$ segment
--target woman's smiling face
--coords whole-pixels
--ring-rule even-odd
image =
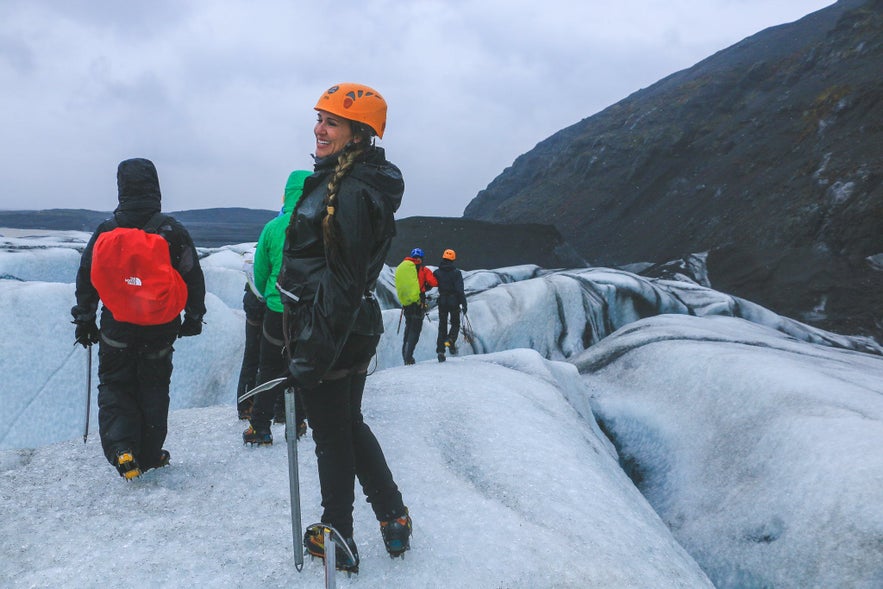
[[[353,141],[353,134],[351,125],[349,120],[343,118],[332,114],[326,111],[320,110],[318,113],[317,121],[313,131],[316,138],[316,147],[315,154],[317,158],[325,157],[342,151],[347,144]]]

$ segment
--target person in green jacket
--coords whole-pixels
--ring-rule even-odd
[[[284,354],[283,307],[276,285],[277,279],[282,263],[282,253],[290,218],[303,193],[304,180],[312,174],[304,170],[295,170],[289,175],[284,192],[282,214],[267,223],[261,233],[255,250],[254,265],[254,281],[256,289],[263,294],[266,306],[263,320],[258,378],[258,384],[286,375],[288,371],[286,358]],[[244,443],[263,445],[272,445],[270,425],[275,412],[279,423],[283,419],[274,408],[286,385],[282,385],[256,395],[248,428],[243,434]],[[298,438],[306,433],[305,415],[300,398],[296,393],[295,400]]]

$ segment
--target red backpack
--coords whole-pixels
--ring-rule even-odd
[[[91,268],[91,280],[103,303],[112,313],[116,320],[145,326],[168,323],[178,316],[185,307],[188,293],[186,285],[177,270],[172,266],[168,242],[155,232],[167,217],[161,213],[156,213],[142,229],[118,227],[100,234],[94,245]]]

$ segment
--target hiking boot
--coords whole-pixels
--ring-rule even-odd
[[[272,445],[273,441],[272,435],[269,429],[264,431],[258,431],[251,425],[243,432],[243,440],[245,444],[262,446],[263,445]]]
[[[144,469],[143,467],[142,472],[146,472],[153,469],[158,468],[162,468],[168,466],[170,462],[170,453],[164,449],[160,451],[158,460],[154,463],[150,465],[145,464]]]
[[[120,475],[128,481],[129,481],[143,474],[132,452],[127,450],[123,450],[118,452],[115,459],[115,465]]]
[[[413,365],[415,364],[415,360],[413,357],[409,357],[404,360],[404,364],[407,365]]]
[[[451,354],[456,355],[458,352],[456,345],[450,340],[446,340],[444,344],[445,346]]]
[[[237,403],[238,416],[239,420],[250,420],[251,416],[252,416],[253,398],[249,398],[251,399],[247,399],[241,403]]]
[[[405,551],[410,550],[410,537],[412,534],[412,522],[406,506],[404,515],[398,518],[380,522],[381,532],[387,552],[392,558],[399,557],[403,557]]]
[[[354,557],[354,561],[344,547],[335,542],[335,569],[349,573],[358,573],[359,561],[358,549],[352,537],[345,539],[347,547]],[[305,533],[303,541],[306,553],[313,557],[322,559],[324,561],[325,556],[324,539],[323,529],[318,526],[310,526]]]
[[[445,354],[443,353],[439,353],[437,354],[438,362],[445,362],[446,358]]]

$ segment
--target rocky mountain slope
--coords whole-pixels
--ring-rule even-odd
[[[714,287],[755,301],[787,315],[839,332],[883,335],[883,297],[866,295],[883,287],[883,279],[868,259],[883,250],[883,1],[844,0],[795,22],[762,31],[551,136],[520,157],[467,206],[464,218],[513,223],[531,222],[554,225],[583,258],[595,265],[622,265],[635,262],[662,262],[697,252],[708,252],[708,277]]]

